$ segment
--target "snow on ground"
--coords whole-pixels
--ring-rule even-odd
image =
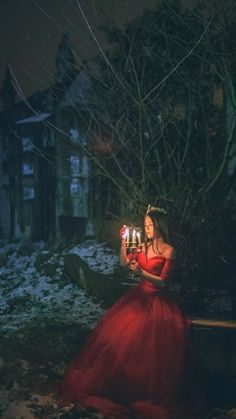
[[[109,274],[113,273],[118,263],[118,255],[103,243],[99,243],[93,240],[89,240],[81,245],[76,246],[69,251],[69,253],[76,254],[80,256],[88,265],[92,270],[105,274]]]
[[[89,328],[93,327],[104,312],[102,306],[75,284],[66,278],[64,270],[64,255],[69,254],[76,254],[85,261],[93,271],[109,275],[114,272],[118,264],[118,255],[104,243],[93,240],[88,240],[80,245],[51,249],[43,242],[30,244],[24,243],[8,243],[0,240],[0,331],[6,333],[17,330],[33,320],[42,317],[51,318],[67,324],[78,323]],[[206,303],[209,317],[216,317],[221,315],[222,310],[224,315],[231,312],[230,299],[220,290],[219,296],[216,290],[209,290]]]
[[[64,270],[64,256],[69,253],[77,253],[94,270],[105,273],[112,273],[119,259],[105,244],[90,240],[78,246],[72,246],[50,249],[45,242],[33,243],[19,243],[11,244],[0,240],[0,344],[1,348],[0,367],[1,383],[0,390],[0,417],[7,419],[34,419],[41,418],[45,419],[74,417],[79,418],[100,418],[104,416],[86,410],[79,406],[69,405],[62,409],[58,404],[58,395],[56,389],[56,383],[61,380],[67,363],[82,345],[88,333],[88,329],[92,329],[103,314],[104,310],[99,303],[69,279]]]
[[[54,317],[56,312],[57,319],[65,323],[78,322],[86,327],[93,328],[97,321],[104,312],[100,304],[95,302],[86,293],[86,291],[79,289],[76,285],[65,280],[64,265],[64,254],[69,253],[78,254],[82,259],[86,261],[91,268],[99,272],[106,274],[112,273],[118,262],[118,256],[109,248],[105,244],[90,240],[81,245],[75,246],[71,249],[66,248],[62,251],[50,251],[44,242],[32,244],[30,248],[25,253],[21,243],[11,244],[1,242],[0,253],[0,313],[1,317],[0,324],[0,330],[7,332],[13,331],[18,329],[39,316]],[[44,267],[51,267],[51,275],[45,273]],[[38,266],[42,260],[41,266]]]

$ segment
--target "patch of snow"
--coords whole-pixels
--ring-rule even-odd
[[[54,252],[52,256],[45,248],[46,244],[41,242],[34,245],[31,255],[19,255],[20,244],[15,244],[1,243],[0,252],[1,256],[5,255],[6,260],[0,270],[0,331],[6,333],[15,331],[23,327],[36,319],[45,317],[55,319],[63,323],[77,322],[88,328],[93,328],[99,319],[103,315],[104,310],[99,304],[94,302],[92,298],[88,296],[85,290],[80,290],[76,284],[66,282],[64,276],[64,256],[63,252],[60,253]],[[55,264],[53,276],[46,275],[42,272],[37,271],[35,264],[38,255],[47,255],[48,253],[49,257],[44,264]]]
[[[114,273],[119,261],[118,255],[110,248],[104,243],[97,242],[96,240],[88,240],[86,242],[71,249],[69,253],[76,254],[87,263],[90,268],[96,272],[102,273],[107,275]]]

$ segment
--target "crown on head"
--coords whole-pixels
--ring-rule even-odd
[[[151,206],[149,203],[146,213],[147,214],[152,211],[158,212],[166,215],[167,213],[167,211],[163,208],[162,208]]]

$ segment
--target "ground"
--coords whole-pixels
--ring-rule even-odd
[[[49,249],[45,243],[30,244],[22,243],[9,244],[3,241],[0,250],[0,312],[1,316],[0,331],[0,373],[1,379],[0,402],[0,416],[6,419],[33,419],[37,418],[56,419],[102,418],[101,414],[77,406],[69,405],[62,408],[58,404],[58,384],[61,380],[66,366],[82,346],[87,336],[105,310],[99,302],[90,297],[85,290],[81,290],[76,283],[71,283],[64,270],[63,260],[66,253],[75,251],[74,246]],[[100,243],[89,242],[76,247],[76,251],[83,257],[87,258],[99,271],[109,270],[106,262],[101,266],[101,254],[106,254],[106,246]],[[236,418],[236,409],[232,406],[219,406],[217,404],[208,408],[206,414],[206,419],[231,419]],[[116,256],[109,251],[109,258],[114,266],[117,260]]]
[[[58,398],[57,387],[62,377],[66,365],[74,354],[78,351],[84,341],[88,331],[79,327],[71,324],[70,328],[66,327],[61,324],[39,323],[35,322],[32,326],[14,335],[1,340],[0,350],[3,355],[0,361],[1,365],[1,380],[2,384],[1,395],[1,401],[2,417],[6,419],[18,419],[44,418],[46,419],[72,417],[83,417],[96,418],[100,417],[83,409],[76,409],[71,405],[61,408],[58,404]],[[74,416],[71,416],[73,411]]]

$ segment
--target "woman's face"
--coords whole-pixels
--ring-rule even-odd
[[[154,237],[154,225],[152,219],[148,216],[146,216],[145,219],[144,225],[145,229],[145,233],[146,233],[148,239],[153,239]]]

